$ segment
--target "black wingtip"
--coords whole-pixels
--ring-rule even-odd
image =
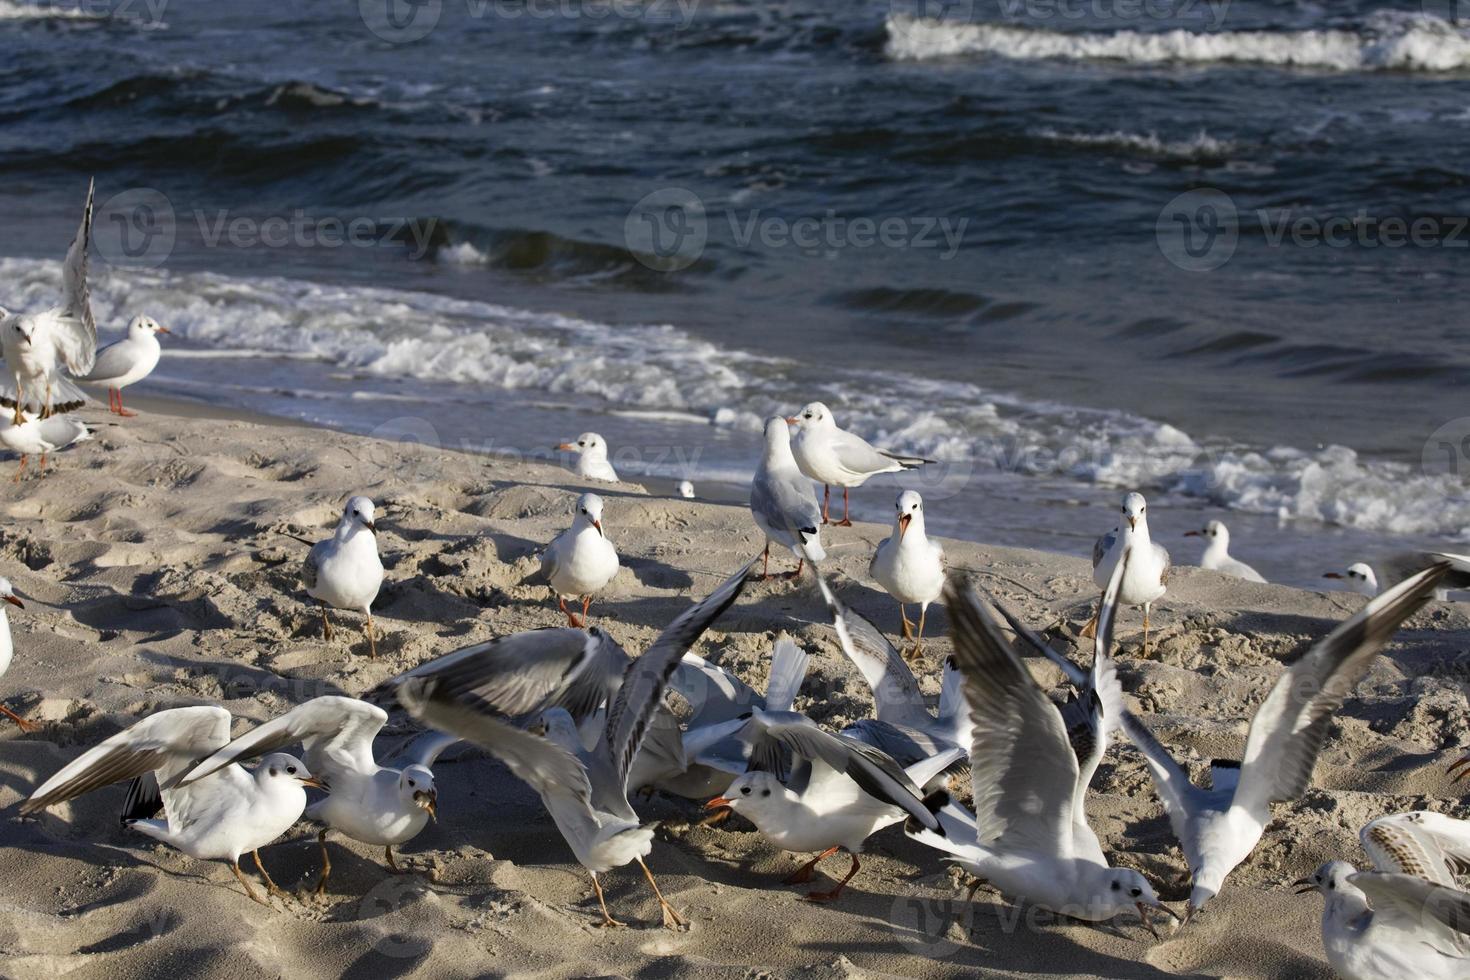
[[[936,814],[951,802],[951,794],[945,789],[938,789],[926,795],[922,801],[925,808],[932,814]],[[910,833],[917,833],[927,829],[916,817],[910,816],[905,823],[905,830]],[[935,821],[939,825],[932,831],[942,837],[947,836],[941,822]]]

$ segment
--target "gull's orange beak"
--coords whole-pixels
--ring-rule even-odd
[[[1130,529],[1131,530],[1136,530],[1137,518],[1130,515],[1127,519]]]
[[[592,526],[598,530],[600,535],[605,536],[600,520],[592,520]]]
[[[1329,579],[1339,580],[1343,578],[1343,575],[1337,572],[1328,572],[1323,575],[1324,578]]]
[[[415,805],[427,811],[432,821],[437,821],[437,792],[432,793],[423,791],[414,793],[413,798]]]
[[[1147,913],[1147,907],[1142,901],[1134,903],[1137,909],[1142,923],[1154,937],[1156,939],[1162,938]]]
[[[555,446],[553,450],[562,451],[566,451],[575,450],[576,447],[572,443],[562,442]]]
[[[904,537],[912,519],[912,514],[905,513],[899,516],[898,520],[899,534],[900,541]]]
[[[786,417],[785,420],[787,423],[793,425],[798,424],[799,420],[797,417]]]
[[[302,777],[299,780],[303,786],[319,789],[325,791],[329,790],[327,786],[322,780],[314,776]]]
[[[160,325],[156,328],[156,332],[166,334],[172,335],[172,331],[165,327]]]
[[[377,530],[375,522],[367,521],[363,521],[363,526],[375,535]]]
[[[710,800],[704,805],[704,809],[708,810],[712,810],[730,806],[731,800],[721,796]]]
[[[1192,530],[1184,533],[1184,537],[1198,537],[1202,536],[1202,532],[1196,530]]]
[[[13,595],[8,595],[3,597],[5,602],[15,606],[18,608],[25,609],[24,604],[18,598]]]

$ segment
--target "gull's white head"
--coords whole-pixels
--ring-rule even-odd
[[[899,539],[902,540],[912,525],[917,533],[922,533],[924,529],[923,503],[921,495],[917,492],[909,490],[899,494],[895,502],[896,516],[896,521],[895,525]]]
[[[793,795],[772,773],[761,771],[751,771],[743,774],[735,779],[722,795],[711,800],[705,806],[706,810],[728,807],[759,826],[768,820],[777,819],[791,801]]]
[[[588,432],[578,436],[575,442],[562,442],[555,449],[566,451],[571,451],[584,456],[607,458],[607,443],[599,434]]]
[[[832,414],[825,404],[818,402],[812,402],[803,407],[796,415],[785,420],[799,429],[833,429],[837,427]]]
[[[264,757],[255,771],[254,777],[258,787],[265,793],[288,791],[302,792],[303,788],[308,786],[326,791],[327,786],[320,780],[313,776],[304,764],[294,756],[283,753],[276,753]]]
[[[133,318],[129,325],[128,331],[130,339],[145,336],[154,336],[160,333],[171,335],[171,331],[161,325],[152,318],[144,315],[140,315]]]
[[[603,508],[603,501],[598,495],[591,493],[585,493],[579,499],[577,504],[578,510],[576,521],[588,524],[594,528],[605,537],[602,524]]]
[[[1145,499],[1141,493],[1131,492],[1124,497],[1122,504],[1122,523],[1127,525],[1130,530],[1137,530],[1141,524],[1146,527],[1146,513],[1147,507]]]
[[[1229,539],[1229,533],[1227,528],[1220,520],[1210,520],[1202,530],[1185,532],[1185,537],[1204,537],[1207,547],[1228,547]]]
[[[544,710],[533,723],[527,726],[528,732],[545,738],[554,743],[575,753],[581,748],[580,736],[574,720],[566,709],[558,707]]]
[[[688,499],[695,499],[695,490],[691,481],[687,480],[680,480],[676,486],[676,491],[681,498]]]
[[[1324,578],[1340,580],[1346,583],[1347,589],[1372,598],[1378,594],[1379,585],[1372,567],[1365,563],[1360,562],[1351,564],[1345,572],[1331,572],[1325,573]]]
[[[25,318],[18,316],[12,316],[7,313],[3,319],[3,328],[9,339],[19,344],[29,346],[32,340],[32,331],[27,330]]]
[[[361,527],[374,534],[376,533],[375,514],[375,508],[372,500],[365,496],[358,495],[349,499],[345,505],[339,528],[354,529]]]
[[[1178,917],[1173,911],[1162,904],[1151,884],[1137,871],[1126,868],[1108,868],[1103,875],[1101,892],[1092,896],[1093,906],[1090,910],[1098,921],[1106,921],[1120,915],[1136,912],[1145,926],[1157,937],[1157,932],[1148,915],[1148,909],[1157,909]]]
[[[400,800],[406,805],[420,808],[426,811],[431,819],[437,819],[437,788],[431,771],[423,765],[414,764],[407,767],[401,772],[398,785]]]
[[[0,600],[18,608],[24,608],[23,603],[14,591],[12,585],[8,579],[0,577]],[[3,615],[3,611],[0,611],[0,615]]]
[[[1335,908],[1352,915],[1367,909],[1366,898],[1361,890],[1348,879],[1358,871],[1352,864],[1339,860],[1331,860],[1320,867],[1312,874],[1293,883],[1298,895],[1314,892],[1320,893],[1325,900],[1324,916],[1332,915]]]

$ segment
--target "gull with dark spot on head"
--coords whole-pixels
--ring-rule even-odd
[[[1217,520],[1210,520],[1200,531],[1187,531],[1185,537],[1201,537],[1205,543],[1205,549],[1199,566],[1207,570],[1217,571],[1228,576],[1258,583],[1266,583],[1265,578],[1249,565],[1234,558],[1229,553],[1230,534],[1225,524]]]
[[[603,526],[603,501],[597,494],[585,493],[578,499],[576,512],[571,527],[555,536],[541,556],[540,574],[547,580],[570,627],[580,628],[585,625],[591,600],[614,579],[620,567],[619,557]],[[582,609],[580,618],[565,604],[568,598],[582,601]]]
[[[47,456],[81,442],[91,440],[94,432],[85,424],[71,415],[54,415],[44,418],[19,412],[20,422],[15,422],[12,418],[0,419],[0,446],[18,454],[21,459],[12,482],[21,482],[29,457],[39,456],[39,470],[44,475]]]
[[[579,435],[574,442],[563,442],[554,447],[557,451],[570,451],[577,455],[574,471],[583,478],[606,482],[620,482],[619,478],[608,458],[608,447],[605,439],[596,433],[588,432]]]
[[[125,338],[99,349],[93,369],[79,381],[89,385],[108,387],[110,411],[122,417],[131,417],[137,414],[126,409],[123,404],[122,389],[143,380],[150,375],[160,360],[162,351],[157,335],[172,333],[151,317],[140,315],[131,320]]]
[[[1149,649],[1150,613],[1152,604],[1164,596],[1171,563],[1168,551],[1151,540],[1147,516],[1147,504],[1141,493],[1129,492],[1122,501],[1122,519],[1114,530],[1099,537],[1095,543],[1092,556],[1094,582],[1100,588],[1106,588],[1115,568],[1125,552],[1131,555],[1118,595],[1119,605],[1144,608],[1143,647],[1146,655]],[[1083,637],[1092,636],[1097,621],[1095,617],[1082,631]]]
[[[830,492],[833,485],[843,487],[844,516],[835,526],[850,526],[849,493],[851,488],[860,486],[873,476],[916,469],[935,462],[926,458],[889,453],[878,449],[860,437],[839,427],[828,407],[818,401],[804,406],[797,415],[786,419],[797,431],[791,443],[795,459],[802,472],[811,479],[824,484],[824,500],[822,508],[822,523],[833,523],[830,518]]]
[[[303,566],[303,579],[308,595],[317,600],[321,609],[324,639],[330,640],[333,635],[327,607],[360,611],[367,617],[365,627],[372,659],[377,656],[371,609],[383,582],[384,570],[377,548],[374,503],[366,496],[354,496],[348,500],[332,537],[313,545]]]
[[[778,417],[767,420],[763,432],[764,440],[762,457],[752,480],[749,507],[755,523],[765,533],[766,545],[763,557],[763,576],[768,576],[770,545],[774,543],[789,548],[798,560],[798,567],[787,576],[794,579],[799,575],[806,561],[819,562],[827,557],[820,540],[821,515],[810,480],[801,473],[792,454],[790,434],[785,421]]]

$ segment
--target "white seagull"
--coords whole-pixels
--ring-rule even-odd
[[[74,376],[83,376],[92,370],[96,354],[96,328],[90,304],[87,280],[88,250],[93,212],[94,185],[90,182],[81,225],[68,250],[62,270],[62,295],[58,305],[40,313],[19,314],[0,309],[0,349],[7,366],[7,378],[0,385],[0,402],[14,408],[16,424],[21,422],[21,409],[31,409],[43,416],[76,409],[87,403],[85,395],[61,373],[63,367]]]
[[[1144,651],[1149,650],[1150,606],[1165,594],[1167,578],[1171,563],[1168,551],[1158,544],[1151,542],[1147,518],[1147,506],[1144,497],[1136,492],[1129,492],[1122,501],[1122,519],[1118,527],[1097,539],[1092,556],[1095,584],[1100,588],[1106,588],[1115,567],[1124,553],[1131,550],[1131,556],[1120,588],[1118,601],[1121,605],[1133,607],[1142,606],[1144,611]],[[1092,635],[1095,619],[1082,632],[1083,637]]]
[[[329,795],[306,809],[307,818],[326,825],[317,837],[324,867],[314,894],[323,895],[332,868],[325,840],[332,829],[362,843],[383,847],[387,865],[398,872],[392,848],[415,838],[437,814],[437,788],[431,768],[441,753],[461,740],[456,736],[434,733],[416,739],[410,763],[400,767],[379,765],[373,754],[373,741],[389,718],[385,710],[359,699],[321,695],[231,741],[185,774],[178,785],[188,787],[228,766],[300,743],[305,764],[329,789]]]
[[[125,826],[167,844],[196,859],[227,861],[249,898],[267,905],[241,874],[238,858],[250,852],[272,895],[283,894],[264,869],[257,851],[289,830],[301,816],[306,803],[305,787],[324,788],[300,761],[286,754],[267,755],[253,773],[233,764],[184,788],[176,781],[202,759],[230,742],[231,715],[221,707],[201,706],[162,710],[109,738],[72,761],[33,792],[20,808],[25,815],[118,782],[132,779],[121,818]],[[154,819],[161,808],[165,819]]]
[[[1118,582],[1113,580],[1101,606],[1094,660],[1084,698],[1059,707],[1043,692],[976,595],[951,578],[946,591],[957,665],[962,674],[973,727],[971,754],[974,815],[952,802],[939,812],[947,837],[909,829],[910,836],[950,854],[961,867],[1010,895],[1074,918],[1100,923],[1135,911],[1148,929],[1158,935],[1147,913],[1150,908],[1167,912],[1147,880],[1136,870],[1110,867],[1096,835],[1086,821],[1084,801],[1089,781],[1107,747],[1111,715],[1119,712],[1123,698],[1106,648],[1110,642]]]
[[[4,676],[12,663],[14,647],[8,614],[4,607],[0,605],[0,677]],[[9,579],[0,577],[0,601],[24,610],[23,602],[15,593]],[[0,703],[0,713],[9,718],[24,732],[32,732],[38,730],[38,726],[28,721]]]
[[[628,656],[596,628],[584,632],[566,629],[532,631],[458,651],[409,671],[385,685],[410,714],[428,726],[457,735],[486,749],[537,792],[578,861],[589,871],[606,927],[620,925],[608,913],[598,875],[637,860],[660,903],[666,928],[683,928],[683,920],[663,897],[643,859],[652,849],[654,827],[643,825],[627,800],[628,774],[681,657],[739,596],[750,576],[753,560],[699,603],[682,613],[643,654],[618,674],[617,664]],[[576,726],[578,712],[606,718],[590,750]],[[539,717],[530,731],[517,726],[514,718]]]
[[[849,490],[860,486],[872,476],[915,469],[935,461],[915,456],[898,455],[879,450],[860,437],[838,427],[829,409],[821,402],[812,402],[786,421],[797,428],[792,447],[799,468],[811,479],[824,484],[822,523],[830,523],[830,492],[833,485],[843,487],[844,517],[836,526],[851,526],[849,507]]]
[[[602,523],[603,501],[597,494],[585,493],[577,501],[577,512],[570,528],[557,535],[546,548],[541,559],[541,573],[547,580],[570,627],[579,628],[584,627],[593,597],[611,583],[620,567],[617,551],[607,537]],[[581,619],[565,604],[568,597],[582,600]]]
[[[590,432],[579,435],[575,442],[563,442],[554,447],[557,451],[570,451],[576,453],[578,457],[574,470],[579,477],[606,482],[620,482],[617,474],[609,461],[607,443],[600,435]]]
[[[810,480],[802,474],[793,456],[790,435],[786,421],[778,417],[767,420],[764,430],[763,454],[752,481],[749,505],[754,521],[767,537],[763,559],[763,576],[768,576],[770,545],[774,543],[789,548],[798,559],[798,567],[787,576],[794,579],[799,575],[806,560],[821,561],[827,556],[821,544],[819,529],[822,518]]]
[[[895,500],[896,517],[892,535],[878,546],[869,568],[870,575],[900,604],[903,638],[916,640],[912,655],[917,656],[922,650],[924,626],[929,605],[939,599],[943,591],[945,579],[943,546],[926,537],[922,497],[916,491],[903,491]],[[914,624],[908,620],[904,607],[908,604],[918,604],[920,608],[916,636]]]
[[[13,482],[20,482],[30,455],[39,456],[40,472],[44,474],[47,455],[93,438],[93,432],[86,424],[69,415],[35,416],[27,417],[24,412],[19,412],[20,421],[0,418],[0,444],[21,457]]]
[[[1445,563],[1431,567],[1367,603],[1363,610],[1338,626],[1283,673],[1252,718],[1241,763],[1211,762],[1212,786],[1209,790],[1197,788],[1145,724],[1130,712],[1123,716],[1123,728],[1144,757],[1194,879],[1185,922],[1218,893],[1228,874],[1251,854],[1271,819],[1270,803],[1294,800],[1310,787],[1317,758],[1336,712],[1403,621],[1424,605],[1450,565]]]
[[[324,639],[330,641],[333,636],[327,607],[359,611],[366,615],[366,631],[372,659],[377,657],[371,609],[383,582],[384,570],[377,548],[374,503],[366,496],[354,496],[348,500],[333,536],[312,546],[303,567],[303,578],[308,595],[318,600],[322,614]]]
[[[1345,861],[1329,861],[1312,875],[1295,883],[1299,894],[1318,890],[1325,900],[1321,924],[1323,945],[1332,968],[1347,980],[1379,980],[1402,977],[1453,980],[1470,975],[1470,893],[1460,888],[1454,874],[1470,871],[1470,823],[1431,812],[1414,812],[1386,816],[1368,823],[1359,835],[1375,869],[1361,872]]]
[[[1263,584],[1267,580],[1249,565],[1234,558],[1229,553],[1230,534],[1223,522],[1211,519],[1202,530],[1185,532],[1185,537],[1202,537],[1205,541],[1206,547],[1199,566],[1207,570],[1217,571],[1227,576]]]
[[[860,868],[859,855],[867,838],[880,829],[906,819],[941,836],[944,832],[932,809],[948,798],[943,791],[927,799],[920,787],[960,759],[964,751],[955,748],[904,769],[882,751],[849,736],[829,734],[801,713],[755,710],[740,736],[751,749],[751,770],[735,779],[724,794],[706,803],[707,809],[728,808],[750,820],[764,836],[785,850],[819,854],[785,879],[786,884],[808,883],[818,863],[841,848],[848,851],[852,861],[846,876],[832,890],[808,893],[808,901],[835,901]],[[764,743],[786,748],[793,758],[789,769],[773,754],[759,750]]]
[[[162,350],[156,334],[171,334],[169,330],[150,317],[137,315],[130,323],[125,338],[104,347],[97,352],[96,361],[91,372],[78,380],[91,385],[106,386],[109,391],[109,408],[112,413],[125,417],[137,415],[123,407],[122,389],[146,378],[158,364]]]
[[[1435,593],[1435,598],[1442,601],[1446,600],[1450,591],[1470,590],[1470,556],[1442,552],[1408,551],[1381,557],[1375,561],[1377,576],[1373,566],[1363,562],[1354,563],[1344,572],[1327,572],[1323,578],[1344,581],[1348,590],[1370,597],[1377,595],[1380,589],[1396,585],[1423,570],[1441,562],[1448,562],[1450,567]]]
[[[696,495],[694,486],[691,481],[686,479],[678,482],[676,486],[676,491],[681,498],[686,499],[694,499]]]
[[[1324,574],[1324,578],[1344,581],[1348,590],[1371,598],[1377,595],[1379,591],[1379,583],[1372,567],[1366,563],[1358,562],[1351,565],[1343,572],[1328,572]]]

